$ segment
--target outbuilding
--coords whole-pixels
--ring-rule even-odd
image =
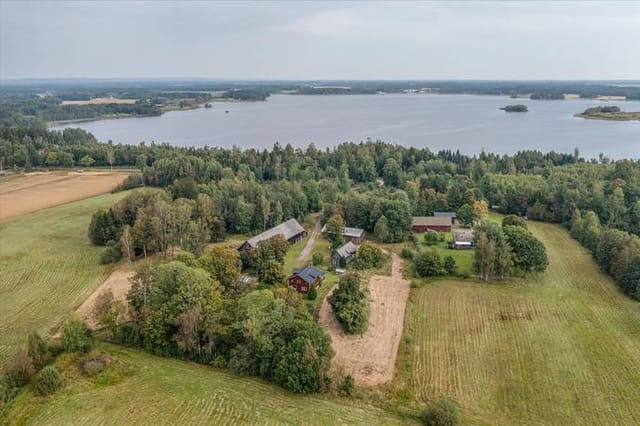
[[[453,233],[453,247],[451,248],[458,249],[471,249],[473,246],[473,242],[474,234],[473,230],[464,229],[466,230],[458,230]]]
[[[247,252],[256,247],[259,243],[275,236],[280,235],[288,242],[292,244],[301,240],[306,236],[307,232],[299,223],[296,219],[293,218],[286,221],[255,236],[246,241],[240,246],[239,250],[243,252]]]
[[[343,268],[347,266],[355,257],[357,252],[357,246],[350,241],[345,244],[339,248],[334,251],[332,257],[332,265],[337,268]]]
[[[455,225],[455,220],[457,216],[457,213],[455,212],[434,212],[434,217],[443,217],[450,218],[452,226],[454,223]]]
[[[434,230],[440,232],[450,232],[452,227],[451,218],[447,217],[423,216],[419,217],[412,217],[411,230],[414,232],[423,233],[429,230]]]

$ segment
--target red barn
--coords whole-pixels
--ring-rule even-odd
[[[292,276],[288,280],[290,286],[294,287],[299,293],[307,293],[311,287],[316,288],[320,285],[325,276],[325,272],[313,266],[308,266],[301,269],[294,269]]]
[[[425,217],[413,217],[412,219],[411,230],[414,232],[423,233],[429,230],[434,230],[440,232],[450,232],[452,227],[451,218],[447,217],[438,217],[429,216]]]

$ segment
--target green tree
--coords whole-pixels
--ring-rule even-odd
[[[283,264],[275,260],[268,260],[263,268],[259,271],[258,279],[265,284],[270,285],[274,285],[281,284],[284,280]]]
[[[513,266],[524,272],[543,272],[549,264],[545,247],[543,243],[532,235],[529,231],[524,228],[516,226],[506,226],[504,229],[504,234],[513,254]],[[498,259],[505,254],[498,253]]]
[[[434,230],[427,230],[427,231],[424,235],[424,241],[426,245],[431,246],[438,244],[440,240],[440,233]]]
[[[380,247],[366,240],[358,249],[354,263],[355,268],[361,270],[380,267],[384,264],[385,258],[383,253]]]
[[[401,185],[402,179],[402,170],[396,159],[392,158],[388,158],[385,163],[383,167],[383,178],[385,185],[393,187],[397,187]]]
[[[440,255],[436,250],[431,249],[427,249],[418,252],[416,256],[414,256],[414,264],[417,275],[423,277],[429,277],[438,276],[443,274],[443,264]]]
[[[423,423],[427,426],[455,426],[460,423],[457,409],[454,404],[447,400],[442,399],[434,402],[425,410],[422,417]]]
[[[54,366],[46,366],[37,374],[35,378],[34,389],[36,395],[43,396],[49,395],[53,393],[63,386],[63,382],[62,377],[58,371]]]
[[[84,155],[79,161],[80,166],[89,167],[96,162],[95,161],[92,157],[91,157],[87,155]]]
[[[34,331],[29,335],[28,340],[28,354],[31,359],[36,370],[38,370],[45,366],[51,359],[51,353],[50,353],[47,341],[41,337],[38,333]]]
[[[383,215],[376,221],[374,229],[374,234],[379,241],[384,243],[392,240],[390,231],[389,230],[389,226],[388,219]]]
[[[476,220],[476,213],[473,206],[469,204],[464,204],[458,209],[456,217],[465,227],[472,227]]]
[[[63,349],[67,352],[88,352],[92,346],[91,336],[90,338],[89,332],[83,320],[76,314],[72,312],[63,324],[61,335],[61,341]]]
[[[517,226],[525,228],[527,228],[527,224],[523,218],[515,215],[508,215],[503,218],[502,223],[502,227],[509,226]]]
[[[325,226],[325,232],[326,238],[330,241],[332,250],[338,248],[344,244],[344,234],[345,228],[344,221],[341,215],[335,214],[328,220]]]
[[[449,255],[444,258],[444,270],[446,271],[447,275],[451,275],[452,276],[456,274],[457,270],[457,266],[455,260],[452,256]]]
[[[218,280],[224,289],[229,292],[234,290],[236,286],[241,273],[241,260],[238,250],[230,247],[213,246],[206,249],[202,255],[198,260],[203,269],[210,273],[213,278]]]
[[[369,300],[362,288],[362,277],[356,273],[352,272],[346,274],[341,277],[337,287],[329,297],[328,300],[337,319],[346,333],[351,334],[361,334],[365,332],[368,327],[369,311]]]

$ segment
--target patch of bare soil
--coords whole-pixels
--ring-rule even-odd
[[[361,336],[346,335],[337,321],[326,298],[321,306],[319,322],[332,339],[332,347],[335,352],[333,363],[334,369],[341,371],[345,374],[351,374],[359,385],[373,386],[388,382],[393,378],[396,358],[402,334],[405,308],[410,289],[410,281],[402,277],[401,260],[396,254],[392,254],[392,276],[384,276],[376,275],[371,278],[368,285],[370,297],[370,313],[369,326],[366,332]]]
[[[32,173],[25,176],[10,179],[0,184],[0,221],[39,210],[109,192],[125,179],[128,173],[120,171],[107,172],[87,172],[83,173],[69,172]]]
[[[126,265],[113,272],[81,305],[76,311],[81,318],[84,319],[88,327],[93,329],[98,326],[92,316],[96,299],[103,291],[111,290],[114,296],[114,300],[121,300],[126,303],[126,297],[131,285],[130,278],[134,276],[134,272],[129,264]]]

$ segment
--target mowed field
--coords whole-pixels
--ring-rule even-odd
[[[78,172],[60,171],[62,172],[34,173],[0,180],[0,221],[54,206],[91,197],[99,194],[108,193],[124,180],[129,173],[124,171],[92,172],[76,173]]]
[[[91,245],[87,237],[87,229],[92,213],[99,208],[109,208],[126,193],[104,195],[47,209],[9,220],[0,224],[0,361],[13,354],[18,346],[25,344],[28,333],[37,330],[46,334],[83,301],[111,272],[112,267],[100,266],[99,255],[102,249]]]
[[[294,395],[278,387],[256,379],[241,377],[225,371],[168,358],[159,358],[140,351],[107,345],[106,351],[119,365],[119,372],[97,376],[93,379],[78,377],[50,398],[37,398],[29,391],[21,395],[6,419],[8,424],[49,424],[118,425],[129,424],[152,425],[164,424],[187,425],[235,425],[248,424],[271,425],[283,424],[314,425],[376,425],[413,424],[412,420],[400,418],[379,409],[346,399],[339,399],[324,395]],[[105,385],[107,379],[111,384]]]
[[[530,222],[529,227],[546,245],[550,261],[547,273],[534,278],[505,284],[487,284],[470,281],[438,281],[412,291],[405,322],[405,344],[410,353],[403,362],[408,387],[420,402],[440,397],[453,399],[475,423],[508,424],[640,424],[640,304],[625,297],[617,289],[610,278],[600,272],[588,253],[559,226]]]

